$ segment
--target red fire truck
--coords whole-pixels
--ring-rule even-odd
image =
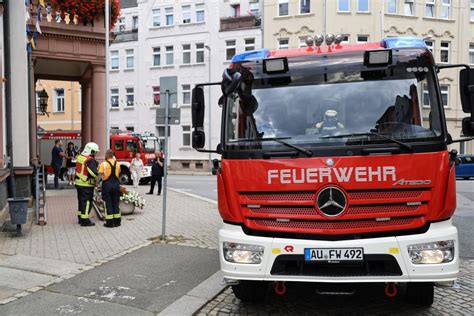
[[[400,287],[406,288],[407,299],[427,307],[433,303],[434,285],[451,285],[459,272],[458,233],[451,220],[456,207],[455,174],[456,150],[448,151],[448,145],[457,142],[448,133],[437,73],[445,68],[460,67],[460,87],[463,110],[471,115],[463,120],[463,136],[474,136],[474,73],[467,65],[436,65],[432,55],[422,39],[393,37],[380,42],[352,45],[341,44],[342,36],[321,35],[307,39],[308,47],[294,50],[271,51],[264,49],[239,54],[233,57],[230,67],[224,71],[222,82],[197,85],[193,90],[192,112],[193,118],[193,148],[205,152],[203,85],[220,85],[223,93],[219,101],[222,108],[221,142],[214,153],[221,154],[221,161],[214,160],[218,186],[218,208],[224,224],[219,233],[220,269],[238,298],[248,302],[263,299],[270,283],[281,296],[292,282],[307,282],[319,291],[351,292],[364,283],[383,283],[386,296],[396,296]]]
[[[155,153],[160,149],[158,138],[152,134],[124,133],[117,132],[110,135],[110,148],[115,152],[116,158],[121,166],[121,171],[120,180],[122,184],[128,184],[131,182],[130,167],[130,163],[136,153],[140,153],[144,166],[141,177],[141,181],[145,183],[149,181],[151,176],[151,166],[148,165],[150,161],[156,159]],[[46,132],[41,136],[39,144],[40,152],[40,161],[45,164],[49,164],[51,160],[51,151],[57,138],[63,140],[63,149],[66,149],[69,142],[73,142],[77,150],[81,147],[81,134],[76,131],[56,131],[54,132]],[[61,178],[64,178],[67,170],[63,167],[61,173]],[[47,172],[53,175],[54,171],[50,165]]]

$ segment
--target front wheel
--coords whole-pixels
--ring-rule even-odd
[[[407,288],[406,297],[410,303],[422,306],[428,307],[432,305],[434,300],[434,283],[430,282],[412,282],[407,284]]]
[[[125,169],[121,171],[119,178],[120,184],[125,185],[131,184],[131,176],[130,172],[126,169]]]
[[[233,292],[236,297],[244,302],[260,302],[264,300],[267,292],[268,284],[267,282],[259,281],[240,281],[239,285],[232,285]]]

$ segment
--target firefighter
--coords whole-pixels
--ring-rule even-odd
[[[81,154],[76,157],[76,169],[75,184],[77,192],[79,208],[78,217],[79,224],[82,226],[93,226],[96,224],[90,221],[90,211],[93,203],[94,191],[98,174],[97,169],[97,161],[95,160],[95,156],[99,151],[99,146],[95,143],[91,142],[86,144]]]
[[[324,119],[323,121],[316,124],[315,123],[315,128],[319,129],[319,133],[322,133],[326,135],[332,135],[339,130],[344,129],[344,125],[338,121],[337,114],[338,116],[338,112],[330,109],[325,112]]]
[[[121,215],[119,206],[120,198],[120,184],[119,177],[121,170],[120,166],[114,158],[114,152],[108,149],[105,156],[106,160],[99,165],[99,173],[102,180],[102,197],[105,202],[106,214],[105,218],[106,222],[104,226],[109,228],[121,226]]]

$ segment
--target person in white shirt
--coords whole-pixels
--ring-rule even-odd
[[[131,167],[130,169],[134,188],[137,188],[140,180],[142,171],[144,167],[142,160],[140,158],[140,153],[136,153],[136,155],[134,159],[132,159],[131,163]]]

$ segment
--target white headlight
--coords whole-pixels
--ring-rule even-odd
[[[449,240],[447,241],[441,241],[429,243],[417,244],[412,245],[408,246],[408,252],[412,263],[417,264],[435,264],[451,262],[454,258],[454,240]]]
[[[257,264],[261,263],[264,251],[264,247],[257,245],[243,244],[228,242],[223,242],[223,251],[225,260],[232,263],[249,264]]]

